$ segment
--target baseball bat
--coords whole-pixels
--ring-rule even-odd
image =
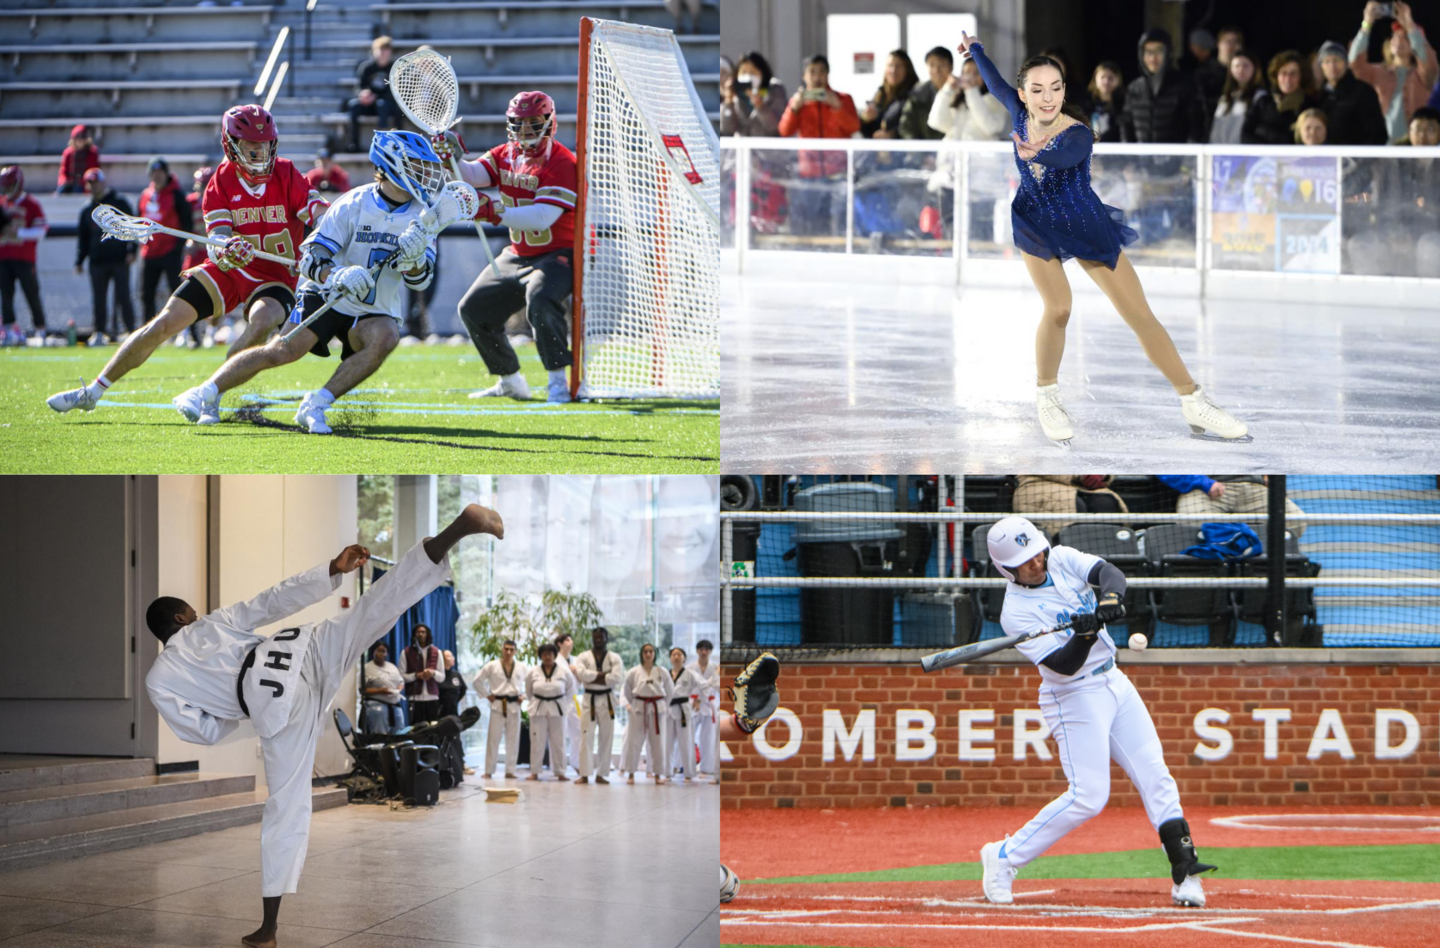
[[[1065,622],[1057,627],[1020,633],[1001,638],[978,642],[925,656],[921,660],[921,665],[924,672],[928,673],[960,664],[964,664],[1035,638],[1070,628],[1073,622]]]

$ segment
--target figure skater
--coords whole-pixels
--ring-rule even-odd
[[[1066,447],[1073,436],[1072,422],[1059,397],[1058,374],[1071,307],[1071,293],[1062,262],[1073,257],[1110,300],[1138,338],[1148,358],[1160,369],[1179,395],[1184,418],[1196,436],[1212,440],[1249,440],[1247,425],[1213,403],[1191,377],[1169,336],[1149,307],[1136,272],[1121,248],[1139,238],[1136,231],[1124,225],[1121,210],[1104,205],[1090,187],[1090,165],[1094,136],[1087,123],[1064,113],[1065,87],[1062,65],[1046,55],[1025,60],[1018,73],[1019,92],[1008,84],[982,50],[982,44],[963,33],[959,51],[973,58],[990,92],[1010,110],[1020,184],[1012,206],[1013,237],[1045,306],[1036,339],[1038,414],[1046,437]]]

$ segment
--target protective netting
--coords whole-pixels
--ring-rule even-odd
[[[413,121],[423,126],[428,134],[449,129],[455,119],[458,106],[458,88],[456,76],[447,59],[435,51],[422,49],[401,57],[395,63],[390,73],[389,83],[403,109]]]
[[[576,322],[582,338],[578,397],[719,397],[719,192],[718,141],[700,102],[672,31],[597,20],[591,21],[587,75],[582,75],[584,211],[576,230],[582,310]]]
[[[744,516],[721,513],[731,537],[730,642],[739,650],[759,646],[799,649],[944,648],[999,636],[1006,582],[990,562],[985,538],[991,523],[1014,512],[1030,518],[1052,541],[1102,556],[1122,569],[1128,580],[1126,621],[1110,626],[1117,645],[1141,631],[1154,647],[1371,646],[1440,646],[1440,484],[1435,475],[1349,476],[1308,475],[1014,476],[727,477],[722,497]],[[1268,526],[1272,509],[1283,519],[1282,549],[1273,551]],[[1240,535],[1224,556],[1215,544],[1220,532],[1207,523]]]

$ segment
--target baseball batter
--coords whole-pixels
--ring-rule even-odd
[[[1140,792],[1148,816],[1172,865],[1172,899],[1177,906],[1203,907],[1206,901],[1198,874],[1216,867],[1199,862],[1153,722],[1135,687],[1115,664],[1116,648],[1105,623],[1122,618],[1126,578],[1118,568],[1099,557],[1064,546],[1051,547],[1043,533],[1023,517],[1008,517],[993,525],[987,536],[990,559],[1008,581],[1000,622],[1007,636],[1072,623],[1071,628],[1034,638],[1015,646],[1040,669],[1040,708],[1051,731],[1069,787],[1014,835],[981,848],[983,893],[991,903],[1012,903],[1011,885],[1018,870],[1039,856],[1070,831],[1102,811],[1110,794],[1110,759],[1119,763]]]
[[[241,941],[252,948],[275,948],[278,908],[282,895],[296,892],[308,845],[314,754],[331,698],[344,676],[364,650],[390,630],[401,615],[449,576],[447,552],[465,536],[482,532],[503,538],[503,522],[494,510],[471,504],[441,533],[416,545],[344,615],[318,623],[308,623],[267,636],[255,632],[326,598],[339,586],[340,575],[360,568],[370,556],[359,544],[345,548],[336,558],[290,578],[250,600],[201,616],[187,603],[174,597],[158,597],[147,609],[147,624],[164,646],[146,678],[147,691],[156,709],[182,740],[203,745],[218,743],[248,717],[261,741],[268,793],[262,817],[261,858],[263,924]]]

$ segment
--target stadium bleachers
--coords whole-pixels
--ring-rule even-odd
[[[73,6],[33,7],[20,0],[9,0],[8,8],[0,11],[0,27],[8,43],[58,43],[72,38],[76,32],[73,20],[83,18],[86,22],[84,33],[93,42],[159,41],[195,39],[197,27],[212,37],[256,34],[269,24],[273,9],[272,5],[197,7],[193,5],[168,7],[123,5],[111,6]]]

